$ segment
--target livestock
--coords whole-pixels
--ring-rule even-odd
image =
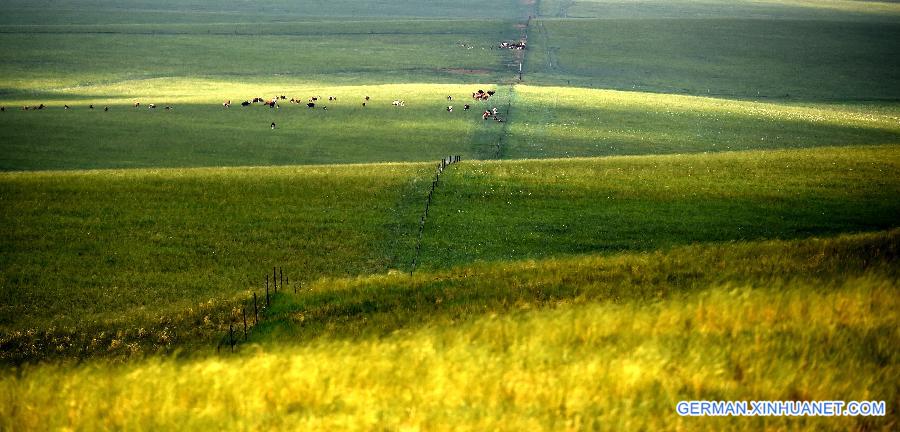
[[[327,106],[323,106],[322,109],[326,111],[327,111]]]
[[[0,107],[0,112],[5,112],[5,107]]]
[[[276,129],[276,123],[274,122],[271,123],[271,128],[272,130]]]
[[[109,107],[107,106],[105,107],[104,108],[104,112],[108,112],[109,111]]]
[[[469,104],[465,104],[464,106],[464,110],[468,110],[470,109],[470,105]]]
[[[140,107],[141,103],[139,102],[135,102],[133,105],[134,108],[136,108]]]
[[[148,109],[155,109],[156,107],[156,105],[152,103],[151,103],[149,104],[148,105]]]
[[[37,108],[39,110],[41,110],[45,108],[45,105],[41,103]]]
[[[89,109],[93,110],[94,109],[94,105],[92,104],[90,104],[89,107]]]
[[[166,106],[164,109],[168,111],[168,110],[172,110],[173,108],[170,106]]]
[[[491,90],[487,91],[487,93],[489,96],[493,96],[495,93],[495,91],[494,90]]]
[[[64,106],[65,111],[66,109],[67,111],[70,107],[66,104]]]
[[[450,100],[452,100],[452,96],[450,95],[448,95],[447,98],[448,102]]]
[[[397,106],[400,107],[405,106],[405,101],[401,100],[394,100],[392,103],[393,106]]]
[[[333,96],[329,96],[328,100],[331,101],[335,101],[336,99],[337,98]]]
[[[365,96],[365,100],[368,101],[370,100],[370,97],[369,96]]]
[[[309,102],[308,104],[307,102],[307,107],[310,108],[315,108],[315,103],[311,102]]]
[[[363,102],[362,105],[364,107],[366,107],[366,102]]]
[[[229,108],[231,106],[231,102],[232,101],[228,100],[222,104],[224,108]]]
[[[447,106],[446,111],[448,112],[452,112],[453,110],[453,106]]]
[[[493,116],[491,112],[492,111],[487,110],[485,111],[484,111],[482,116],[483,118],[483,120],[486,120],[488,118]]]
[[[249,101],[243,101],[240,105],[245,107],[251,105],[251,102]]]

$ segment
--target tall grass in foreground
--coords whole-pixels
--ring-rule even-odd
[[[0,378],[0,420],[3,429],[21,430],[122,428],[132,430],[176,429],[423,430],[648,430],[676,429],[781,430],[890,430],[896,426],[900,309],[896,268],[897,232],[827,240],[764,243],[759,251],[783,248],[784,252],[749,260],[753,245],[747,245],[745,259],[721,262],[723,272],[744,272],[747,277],[710,283],[659,298],[647,289],[638,297],[596,302],[560,301],[547,308],[484,314],[449,325],[429,325],[415,330],[401,330],[382,338],[347,340],[322,339],[305,345],[248,346],[238,355],[185,361],[156,359],[122,365],[94,362],[75,367],[48,365],[26,368]],[[889,415],[875,418],[680,418],[674,405],[680,400],[886,400]],[[627,265],[566,279],[560,266],[542,275],[539,266],[519,283],[591,284],[630,270]],[[691,249],[672,252],[668,260],[690,263],[696,259]],[[794,267],[795,273],[759,271],[769,267]],[[793,249],[820,253],[790,256]],[[729,255],[728,246],[722,246],[719,253]],[[517,280],[513,267],[507,278]]]

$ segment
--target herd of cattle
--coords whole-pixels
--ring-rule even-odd
[[[274,109],[280,108],[279,101],[287,100],[287,96],[283,95],[279,95],[269,99],[257,97],[241,102],[240,105],[244,107],[259,103]],[[305,104],[307,108],[315,109],[319,103],[322,109],[327,111],[327,106],[320,104],[325,100],[320,96],[313,96],[304,101],[299,98],[290,98],[289,103],[294,104]],[[472,93],[472,98],[477,101],[487,101],[495,94],[494,90],[485,91],[480,89]],[[490,109],[486,109],[482,114],[482,119],[486,120],[490,117],[498,122],[503,122],[503,119],[498,116],[498,109],[495,107]],[[42,103],[36,106],[23,106],[22,111],[42,110],[48,107]],[[399,107],[403,107],[407,104],[401,99],[396,99],[392,101],[392,106]],[[370,96],[365,96],[362,102],[362,106],[366,107],[370,101]],[[227,100],[221,105],[225,108],[229,108],[232,104],[231,100]],[[150,103],[145,105],[149,109],[157,109],[157,104]],[[327,100],[333,102],[337,102],[337,97],[333,96],[329,96]],[[139,108],[142,106],[141,102],[134,102],[133,108]],[[453,106],[449,104],[446,108],[446,112],[453,112]],[[465,104],[463,109],[467,111],[471,109],[471,104]],[[0,112],[6,112],[6,107],[0,106]],[[91,104],[87,107],[91,110],[95,109],[95,105]],[[173,106],[165,106],[164,110],[172,110]],[[64,105],[65,111],[70,109],[69,105]],[[103,111],[109,111],[109,106],[105,106]],[[452,101],[452,96],[447,96],[447,100]],[[272,122],[272,129],[276,127]]]

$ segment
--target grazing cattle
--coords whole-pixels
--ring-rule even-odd
[[[482,116],[483,118],[483,120],[486,120],[488,118],[493,116],[491,112],[492,111],[487,110],[485,111],[484,111]]]
[[[451,112],[453,111],[453,107],[451,106],[447,106],[446,110],[447,112]]]
[[[150,104],[148,104],[148,109],[155,109],[156,107],[156,105],[152,103]]]
[[[331,101],[337,100],[336,99],[336,98],[332,96],[329,96],[328,100]]]
[[[70,107],[66,104],[64,106],[65,111],[66,109],[67,111]]]
[[[93,110],[94,109],[94,105],[92,104],[90,104],[89,107],[89,109]]]
[[[107,106],[105,107],[104,108],[104,112],[108,112],[109,111],[109,107]]]
[[[487,93],[489,96],[493,96],[495,93],[495,91],[494,90],[491,90],[487,91]]]
[[[452,100],[452,96],[450,95],[448,95],[447,98],[448,102],[450,100]]]
[[[400,107],[405,106],[405,102],[402,100],[394,100],[392,103],[393,107],[394,106]]]
[[[276,129],[276,123],[274,122],[271,123],[271,128],[272,130]]]
[[[172,110],[173,108],[170,106],[166,106],[164,109],[168,111],[168,110]]]
[[[241,104],[241,106],[245,107],[251,105],[251,102],[249,101],[243,101]]]
[[[224,108],[229,108],[231,106],[231,102],[232,101],[228,100],[222,104]]]
[[[364,107],[366,107],[366,102],[363,102],[362,105]]]
[[[255,97],[252,99],[252,103],[264,102],[264,99],[259,97]]]
[[[281,100],[285,100],[287,99],[285,95],[281,95],[280,98]]]
[[[365,96],[365,100],[368,101],[370,100],[370,97],[369,96]]]
[[[327,106],[323,106],[322,109],[326,111],[327,111]]]
[[[41,110],[45,108],[45,105],[41,103],[37,108],[39,110]]]
[[[5,107],[0,107],[0,112],[5,112]]]
[[[318,97],[312,97],[308,100],[311,102],[317,101],[318,99]]]
[[[140,105],[140,102],[135,102],[133,105],[134,108],[136,108],[140,107],[141,103]]]
[[[30,107],[28,106],[23,106],[22,109],[24,111],[26,111],[30,110]]]
[[[310,108],[315,108],[315,103],[311,102],[309,102],[308,104],[307,102],[307,107]]]
[[[491,113],[492,111],[492,115],[496,116],[498,112],[498,110],[495,106],[493,109],[492,107]]]
[[[464,106],[464,110],[468,110],[470,109],[470,105],[469,104],[465,104]]]

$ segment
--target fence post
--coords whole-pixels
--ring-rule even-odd
[[[279,267],[279,281],[282,286],[282,289],[284,289],[284,280],[283,271],[283,267]]]
[[[266,308],[270,307],[269,306],[269,290],[268,275],[266,275]]]
[[[276,267],[273,266],[273,278],[272,276],[274,288],[274,292],[277,293],[278,286],[278,282],[276,272]]]
[[[246,311],[246,307],[242,305],[243,330],[244,338],[245,342],[247,339],[247,324]]]
[[[257,296],[255,292],[255,290],[253,293],[254,313],[254,326],[258,325],[258,317]]]

